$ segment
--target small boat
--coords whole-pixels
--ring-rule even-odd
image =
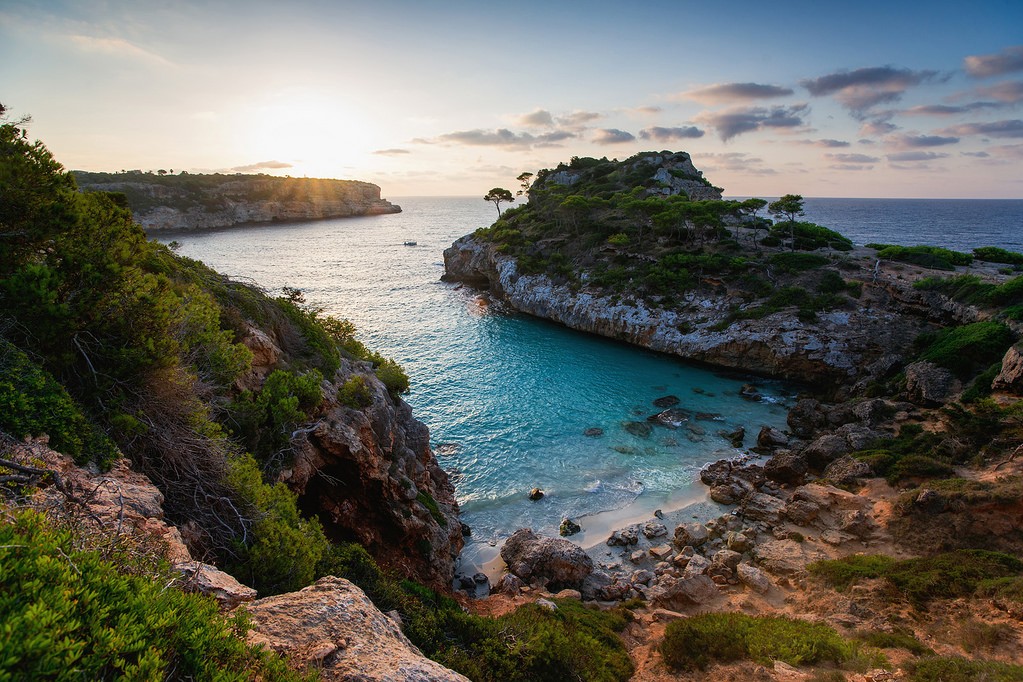
[[[404,247],[405,246],[416,246],[417,242],[413,240],[407,240],[403,242]]]

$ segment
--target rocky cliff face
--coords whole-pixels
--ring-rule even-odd
[[[83,190],[125,193],[136,220],[148,231],[183,230],[199,230],[228,227],[241,224],[295,221],[394,213],[400,212],[401,208],[382,199],[378,185],[357,181],[233,175],[181,175],[155,176],[139,173],[107,174],[78,172],[75,176]]]
[[[725,285],[688,293],[674,309],[649,307],[643,301],[622,299],[585,286],[576,292],[544,275],[522,275],[514,258],[500,254],[493,245],[467,235],[444,252],[445,279],[488,288],[518,310],[564,324],[569,327],[632,343],[646,348],[716,365],[828,386],[853,383],[885,372],[893,363],[893,355],[907,348],[929,317],[957,314],[953,311],[934,311],[917,295],[912,306],[902,305],[892,293],[890,284],[868,285],[857,309],[821,313],[815,323],[800,322],[793,311],[775,313],[761,319],[739,320],[726,325],[728,313],[744,303],[730,295]],[[916,292],[899,290],[899,296],[909,297]]]
[[[440,587],[449,586],[454,574],[454,561],[463,545],[454,488],[430,448],[428,427],[413,417],[411,409],[403,400],[391,396],[366,362],[345,360],[333,378],[323,383],[324,400],[312,422],[295,431],[292,441],[293,462],[279,476],[298,496],[304,512],[318,516],[330,538],[359,541],[381,563],[418,580]],[[278,364],[281,354],[274,339],[263,332],[252,333],[243,341],[254,350],[253,366],[243,385],[255,386]],[[373,398],[367,407],[355,409],[338,400],[339,387],[354,376],[361,377]]]

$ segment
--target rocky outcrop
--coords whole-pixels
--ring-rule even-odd
[[[948,370],[927,361],[921,361],[910,364],[905,368],[906,384],[906,393],[909,400],[919,405],[932,406],[942,405],[950,401],[952,397],[962,390],[961,382]]]
[[[85,190],[124,193],[135,218],[147,231],[200,230],[228,227],[241,224],[282,222],[383,214],[400,212],[401,208],[380,198],[380,187],[370,183],[346,180],[277,177],[265,175],[154,175],[135,172],[114,174],[76,172],[77,183]]]
[[[379,611],[358,587],[346,580],[328,576],[297,592],[270,597],[253,602],[246,607],[253,626],[248,635],[249,642],[288,656],[298,665],[317,672],[320,680],[372,682],[469,682],[466,678],[426,658],[406,637],[396,621]]]
[[[453,486],[430,449],[428,427],[413,417],[410,407],[401,399],[390,396],[367,363],[346,361],[332,382],[324,382],[325,398],[315,422],[298,430],[292,440],[293,462],[280,476],[299,496],[300,507],[318,516],[330,537],[359,541],[378,561],[406,575],[438,587],[449,585],[454,575],[454,560],[464,543]],[[361,376],[373,399],[366,408],[355,409],[340,402],[336,392],[352,376]]]
[[[825,383],[851,383],[870,374],[870,368],[894,349],[907,348],[920,329],[920,322],[901,313],[897,307],[870,304],[871,286],[866,285],[863,303],[855,309],[820,314],[816,322],[800,322],[794,311],[782,311],[760,319],[730,320],[729,313],[745,304],[738,298],[733,299],[723,287],[711,292],[687,291],[671,309],[650,306],[640,300],[623,300],[602,290],[585,286],[576,290],[545,275],[520,273],[514,258],[500,253],[493,245],[469,235],[458,240],[444,252],[445,280],[486,286],[518,310],[574,328],[702,362],[779,377]],[[887,302],[891,297],[879,288],[875,293]]]
[[[510,572],[526,582],[537,581],[549,584],[550,588],[575,587],[581,584],[593,570],[593,561],[578,545],[566,540],[538,536],[530,529],[523,528],[516,531],[505,543],[501,550],[501,557],[506,563]]]
[[[1023,344],[1016,344],[1008,350],[1003,358],[1000,372],[992,382],[992,388],[1014,393],[1018,395],[1023,395]]]

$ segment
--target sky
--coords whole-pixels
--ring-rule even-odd
[[[31,116],[30,135],[43,141],[66,168],[96,171],[153,170],[270,174],[366,180],[381,185],[383,197],[484,194],[493,186],[517,188],[516,176],[584,156],[624,159],[645,150],[689,151],[697,168],[728,196],[1023,198],[1023,0],[837,2],[832,0],[751,2],[521,0],[511,3],[473,1],[223,0],[0,0],[0,99],[12,118]]]

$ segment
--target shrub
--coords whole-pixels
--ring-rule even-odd
[[[116,445],[96,426],[90,422],[63,386],[41,367],[30,360],[27,355],[6,341],[0,339],[0,429],[16,437],[49,435],[52,448],[74,458],[78,464],[93,461],[105,469],[109,467],[118,455]]]
[[[664,638],[659,647],[666,664],[676,670],[705,669],[711,662],[726,662],[749,659],[765,665],[779,659],[791,665],[813,664],[824,662],[840,664],[856,656],[858,649],[857,645],[842,638],[831,628],[826,625],[782,617],[754,617],[739,613],[710,613],[674,621],[667,626]]]
[[[910,630],[903,628],[898,628],[890,632],[874,630],[868,631],[859,631],[854,634],[854,638],[869,646],[877,648],[900,648],[908,651],[916,655],[934,655],[933,650],[921,643]]]
[[[354,409],[360,409],[369,406],[372,402],[372,394],[367,386],[363,377],[359,375],[354,375],[344,382],[338,391],[338,399],[340,403]]]
[[[1006,325],[992,321],[983,321],[962,326],[945,329],[935,333],[921,335],[917,340],[917,345],[924,347],[917,359],[926,360],[950,370],[962,379],[967,379],[979,368],[986,368],[996,361],[1000,360],[1013,341],[1012,333]]]
[[[882,259],[905,262],[932,269],[953,270],[955,266],[965,266],[972,264],[973,256],[968,254],[932,246],[915,246],[909,247],[893,245],[868,245],[879,249],[877,255]]]
[[[1017,682],[1023,678],[1023,665],[1009,664],[991,661],[974,661],[958,657],[934,657],[906,663],[909,673],[908,682]]]
[[[991,649],[1014,637],[1014,632],[1011,626],[1004,623],[986,623],[969,617],[960,624],[960,641],[964,649],[969,653],[973,653],[979,650]]]
[[[973,255],[978,260],[995,263],[1000,263],[1016,265],[1023,264],[1023,253],[1013,252],[1001,248],[988,246],[973,249]]]
[[[629,237],[627,234],[619,232],[614,234],[607,238],[607,243],[617,246],[621,246],[628,245],[630,241]]]
[[[830,261],[827,257],[817,254],[786,252],[772,255],[769,260],[769,262],[783,272],[797,273],[821,267]]]
[[[859,554],[849,556],[839,560],[825,560],[812,563],[808,567],[811,574],[819,577],[839,591],[843,591],[859,580],[877,578],[887,574],[896,562],[893,558],[882,555],[864,555]]]
[[[240,680],[263,679],[290,680],[302,679],[273,654],[247,646],[243,638],[246,626],[243,616],[223,617],[213,600],[170,588],[167,573],[158,580],[123,573],[95,553],[77,549],[70,533],[50,527],[40,514],[23,511],[10,513],[0,527],[4,569],[0,573],[0,676],[5,679],[199,679]]]

